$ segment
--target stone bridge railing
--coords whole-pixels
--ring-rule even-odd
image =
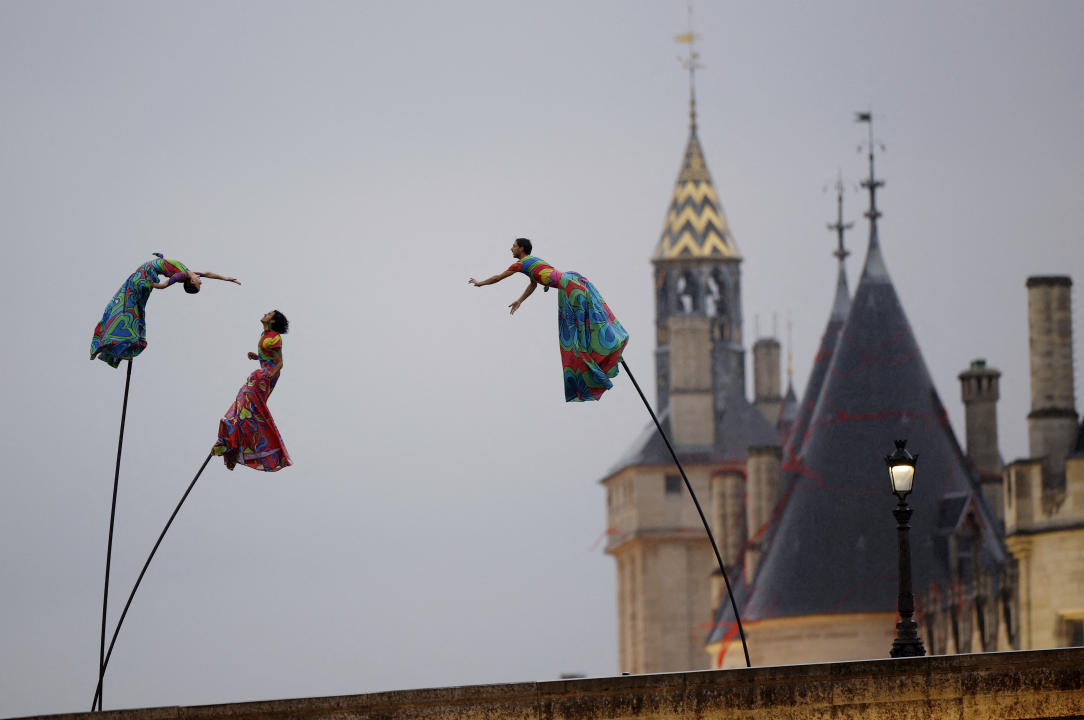
[[[676,673],[398,691],[369,694],[186,707],[169,707],[46,716],[56,720],[251,720],[293,719],[334,720],[591,720],[719,718],[807,720],[829,718],[956,720],[1084,718],[1084,647],[1052,650],[978,654]]]

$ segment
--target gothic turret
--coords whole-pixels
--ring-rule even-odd
[[[992,650],[999,641],[999,600],[1008,554],[998,532],[998,522],[985,500],[978,480],[959,447],[892,282],[879,241],[875,192],[883,183],[874,177],[871,147],[870,178],[863,184],[870,189],[870,238],[865,265],[796,463],[788,469],[783,498],[770,517],[757,570],[743,590],[742,616],[754,665],[886,657],[889,651],[896,614],[896,528],[891,513],[894,503],[883,458],[897,439],[908,439],[908,448],[920,454],[914,492],[907,498],[914,510],[911,538],[915,593],[923,611],[920,629],[931,653]],[[728,608],[721,604],[709,646],[724,667],[739,661],[724,654],[732,639],[726,635],[734,623]]]
[[[845,267],[845,260],[850,253],[844,246],[844,232],[853,227],[853,223],[843,223],[843,182],[840,174],[835,185],[837,193],[837,220],[827,228],[837,234],[838,246],[833,255],[838,259],[838,267],[835,293],[827,324],[823,333],[806,389],[788,434],[784,450],[784,462],[795,463],[804,443],[810,420],[824,383],[824,379],[836,348],[840,332],[850,310],[851,301]]]

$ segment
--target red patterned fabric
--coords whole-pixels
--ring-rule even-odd
[[[277,383],[280,374],[269,375],[282,355],[282,339],[278,332],[266,331],[261,337],[258,347],[260,367],[252,372],[238,393],[234,402],[220,422],[218,439],[212,450],[217,455],[222,456],[227,468],[231,470],[238,464],[265,471],[276,471],[292,464],[290,458],[267,405],[268,398]]]

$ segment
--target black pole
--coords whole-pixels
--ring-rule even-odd
[[[682,478],[699,514],[721,571],[732,607],[741,639],[747,668],[751,666],[745,635],[738,609],[723,562],[712,532],[689,480],[671,444],[653,410],[624,359],[620,359],[621,365],[625,370],[641,398],[679,470]]]
[[[177,514],[205,468],[213,456],[213,450],[205,460],[188,487],[167,522],[146,561],[137,579],[121,614],[111,640],[108,650],[104,656],[102,671],[103,676],[111,655],[121,627],[138,588],[159,546]],[[100,677],[92,705],[92,711],[95,704],[101,709],[102,678]]]
[[[105,658],[105,640],[107,616],[109,583],[111,564],[111,554],[114,530],[116,504],[117,500],[119,480],[119,472],[121,460],[127,405],[132,367],[132,359],[128,357],[125,387],[118,443],[118,447],[111,507],[104,582],[100,648],[98,685],[101,689],[104,674]]]
[[[900,619],[896,626],[896,635],[889,655],[894,658],[924,656],[926,652],[918,632],[917,625],[913,618],[915,606],[912,588],[910,544],[909,543],[909,521],[913,511],[907,504],[903,496],[899,496],[899,503],[893,512],[898,524],[898,573],[899,577],[898,612]]]

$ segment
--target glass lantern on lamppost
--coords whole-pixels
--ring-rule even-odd
[[[926,652],[914,620],[914,596],[912,590],[910,544],[909,540],[910,520],[912,509],[906,502],[907,495],[912,491],[917,457],[906,450],[906,440],[895,440],[895,452],[885,457],[893,493],[898,497],[898,504],[893,512],[898,524],[898,561],[899,591],[897,605],[899,621],[896,625],[896,635],[889,655],[894,658],[924,656]]]

